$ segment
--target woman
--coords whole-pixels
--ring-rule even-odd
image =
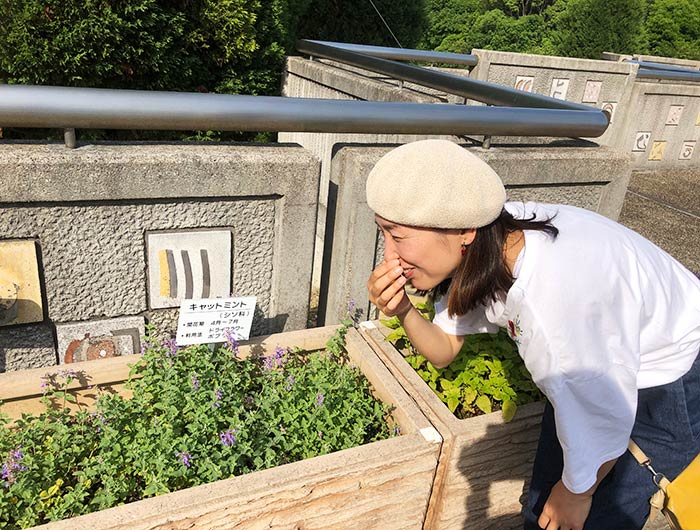
[[[449,141],[427,140],[404,145],[386,154],[371,171],[367,183],[367,200],[385,240],[385,261],[373,271],[367,284],[371,301],[387,316],[397,315],[415,348],[438,368],[448,365],[459,352],[466,334],[507,328],[535,382],[547,398],[527,506],[523,508],[526,529],[622,530],[642,528],[649,514],[649,499],[656,489],[647,471],[636,463],[626,449],[630,435],[671,480],[700,452],[700,280],[660,249],[636,233],[600,215],[579,208],[529,203],[505,203],[505,189],[498,175],[476,156]],[[409,282],[416,289],[436,295],[436,314],[432,323],[424,319],[406,297],[405,287]]]

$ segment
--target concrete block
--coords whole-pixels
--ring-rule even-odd
[[[636,82],[630,97],[630,107],[635,110],[627,115],[620,134],[612,144],[622,151],[630,153],[634,169],[644,170],[675,169],[687,169],[700,167],[700,155],[695,147],[700,137],[700,85],[691,83],[672,83],[664,81],[641,81]]]
[[[326,236],[326,248],[319,306],[319,314],[326,324],[337,322],[342,318],[347,302],[353,299],[369,318],[373,317],[366,290],[366,282],[382,251],[381,239],[374,222],[374,216],[365,201],[365,180],[371,168],[392,147],[378,146],[349,146],[339,148],[333,157]],[[473,152],[490,164],[504,180],[510,200],[534,200],[570,204],[591,209],[614,219],[619,215],[630,174],[629,157],[609,148],[574,148],[535,147],[498,147],[490,149],[472,148]]]
[[[11,371],[52,366],[57,365],[57,359],[53,333],[50,324],[33,324],[24,326],[3,328],[0,334],[0,372]]]
[[[320,163],[312,154],[298,147],[275,145],[92,145],[70,150],[61,145],[0,144],[0,171],[6,184],[0,214],[0,233],[9,238],[37,239],[41,247],[49,319],[55,322],[74,322],[142,314],[148,310],[145,232],[221,229],[233,234],[230,292],[257,297],[259,313],[252,328],[259,334],[306,327],[311,277]],[[272,292],[277,287],[285,292]]]
[[[97,320],[88,322],[56,324],[56,329],[59,359],[59,363],[71,363],[141,353],[142,338],[145,334],[145,324],[144,317],[126,317],[104,320]]]
[[[579,103],[585,103],[598,108],[603,108],[612,112],[611,124],[603,135],[594,140],[601,145],[610,145],[619,133],[628,111],[629,99],[638,67],[629,63],[514,53],[477,49],[473,49],[472,54],[478,56],[478,65],[471,71],[472,78]],[[531,138],[493,138],[494,143],[510,142],[529,143]],[[470,100],[469,104],[480,104]]]

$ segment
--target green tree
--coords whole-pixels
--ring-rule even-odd
[[[599,59],[604,51],[628,54],[636,53],[645,48],[644,26],[645,12],[645,0],[618,0],[614,2],[607,0],[558,0],[550,9],[552,29],[547,37],[555,54],[572,57]]]
[[[481,12],[481,0],[427,0],[426,8],[427,18],[427,26],[418,47],[424,49],[434,50],[441,46],[444,40],[461,34],[466,26]]]
[[[516,18],[507,16],[499,9],[494,9],[480,15],[475,16],[471,23],[465,25],[461,33],[444,39],[439,50],[460,53],[469,53],[472,48],[477,48],[526,53],[544,53],[543,38],[546,28],[546,23],[544,17],[540,15],[528,15]]]
[[[347,0],[311,0],[306,10],[300,20],[297,35],[301,38],[397,47],[396,42],[382,20],[386,22],[402,46],[408,48],[416,46],[426,26],[426,13],[424,0],[378,0],[355,2]],[[381,13],[381,18],[374,7]]]
[[[649,46],[647,51],[653,55],[657,55],[689,59],[700,60],[700,2],[696,0],[651,0],[649,4],[648,15],[645,26]]]

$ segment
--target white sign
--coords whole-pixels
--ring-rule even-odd
[[[184,299],[181,304],[176,338],[177,346],[226,342],[230,333],[237,341],[248,340],[252,323],[256,301],[256,297],[238,297],[234,298],[198,299]]]

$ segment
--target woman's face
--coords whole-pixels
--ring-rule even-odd
[[[392,223],[375,214],[375,220],[384,237],[385,247],[385,260],[398,259],[403,270],[403,274],[416,290],[425,290],[432,289],[451,276],[460,264],[462,257],[461,249],[463,244],[469,244],[473,241],[475,233],[474,229],[462,230],[443,230],[428,228],[414,227]]]

